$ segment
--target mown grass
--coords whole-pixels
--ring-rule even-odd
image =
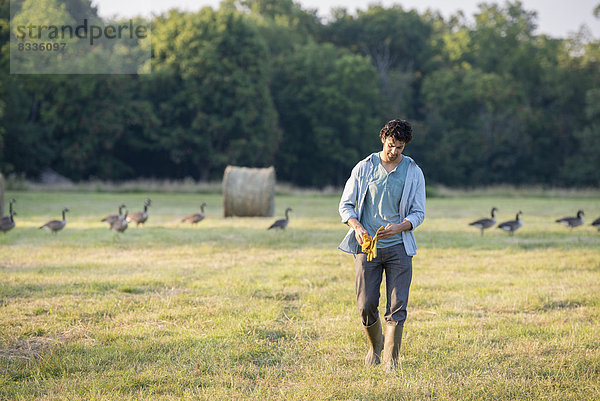
[[[21,400],[156,400],[196,399],[353,400],[600,400],[600,233],[588,225],[569,231],[553,220],[584,208],[588,222],[600,215],[600,203],[594,198],[455,197],[429,200],[427,220],[416,232],[420,252],[414,259],[414,272],[402,353],[402,369],[392,375],[362,365],[367,346],[354,304],[353,258],[335,249],[346,231],[337,215],[337,196],[278,196],[276,214],[280,217],[287,206],[294,208],[287,232],[265,231],[273,218],[222,218],[221,199],[218,195],[175,194],[26,192],[7,193],[17,199],[17,228],[0,238],[0,399]],[[147,195],[154,201],[146,228],[130,227],[123,235],[110,232],[99,220],[122,202],[138,211]],[[467,222],[487,215],[492,206],[499,207],[499,220],[510,219],[522,209],[524,225],[512,238],[494,227],[482,237]],[[37,228],[48,220],[57,217],[63,206],[70,207],[67,229],[54,236]],[[179,222],[182,217],[197,210],[202,200],[208,203],[206,219],[195,228]]]

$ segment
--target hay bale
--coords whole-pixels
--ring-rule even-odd
[[[237,216],[244,217],[272,217],[274,212],[275,169],[272,166],[268,168],[252,168],[232,166],[227,166],[224,173],[223,182],[223,208],[225,217]]]
[[[2,173],[0,173],[0,217],[3,216],[4,216],[4,179]]]

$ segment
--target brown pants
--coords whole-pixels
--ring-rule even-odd
[[[371,261],[367,261],[367,255],[363,253],[357,253],[355,263],[355,285],[357,300],[357,306],[361,315],[363,326],[369,326],[375,323],[379,317],[378,304],[379,306],[380,289],[384,271],[386,276],[386,289],[387,299],[384,319],[387,324],[403,325],[407,314],[406,309],[412,276],[412,257],[407,255],[403,243],[385,248],[377,249],[377,257]]]

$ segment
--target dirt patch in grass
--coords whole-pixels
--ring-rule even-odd
[[[57,336],[48,336],[38,335],[26,338],[22,338],[8,343],[0,344],[0,359],[6,359],[10,361],[25,360],[34,360],[38,358],[43,354],[51,349],[73,342],[92,344],[97,341],[89,336],[89,329],[82,325],[77,325],[72,327],[67,331]]]
[[[33,360],[37,358],[47,350],[60,343],[60,341],[54,338],[44,337],[36,337],[19,340],[5,347],[0,348],[0,358],[5,358],[9,360]]]

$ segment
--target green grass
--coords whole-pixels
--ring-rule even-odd
[[[286,232],[265,231],[273,218],[223,218],[220,195],[152,193],[61,193],[26,191],[5,194],[16,199],[17,228],[0,237],[0,400],[172,400],[187,399],[322,400],[600,400],[600,233],[588,224],[600,214],[599,198],[458,197],[429,199],[426,222],[416,231],[419,253],[414,259],[414,273],[402,352],[402,369],[391,375],[362,366],[367,347],[354,302],[353,258],[335,249],[346,231],[337,214],[338,196],[277,196],[276,217],[292,206],[290,226]],[[99,220],[122,202],[139,211],[146,196],[154,201],[146,228],[131,227],[122,235],[111,232]],[[467,222],[487,216],[492,205],[499,208],[499,221],[513,218],[522,209],[524,225],[512,238],[494,227],[482,237]],[[48,220],[57,218],[63,206],[71,208],[66,229],[55,236],[37,228]],[[553,220],[581,209],[586,212],[587,224],[570,232]],[[185,215],[197,211],[202,200],[207,202],[207,218],[195,227],[178,222]]]

